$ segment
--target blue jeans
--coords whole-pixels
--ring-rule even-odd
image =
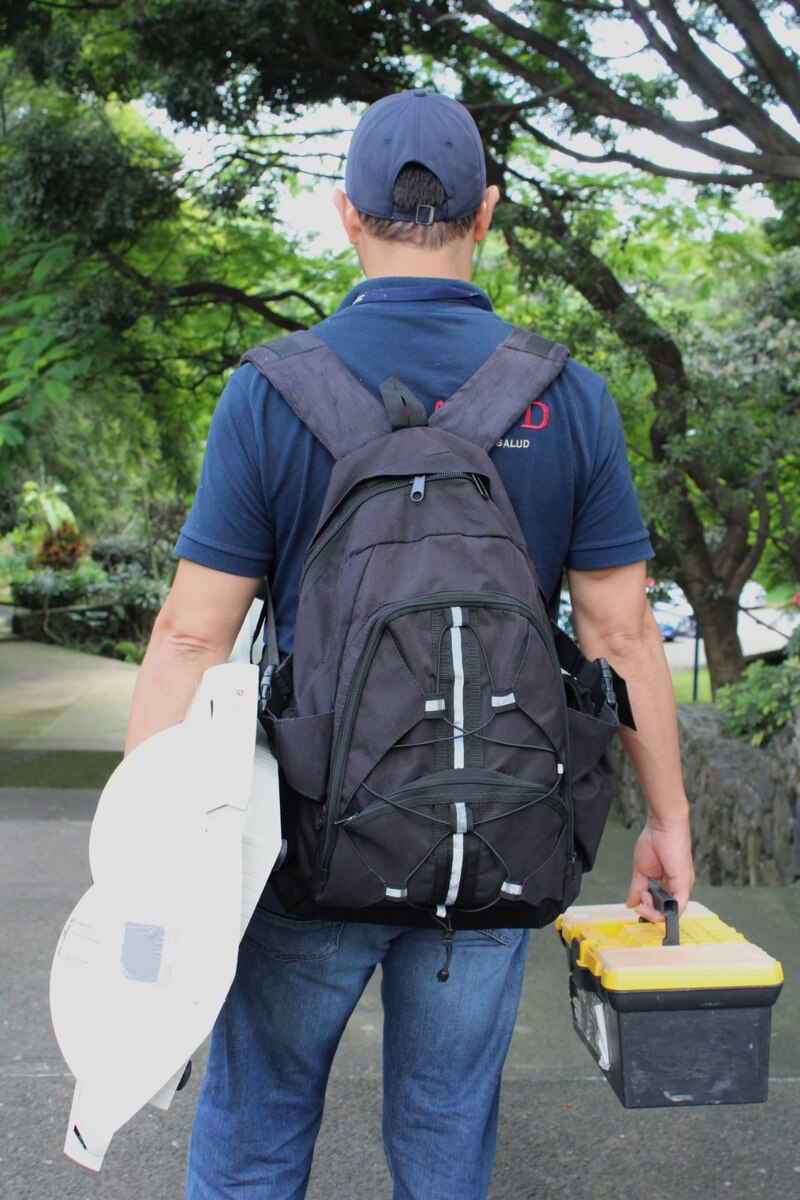
[[[400,927],[297,920],[258,908],[241,945],[236,978],[215,1027],[190,1143],[187,1200],[302,1200],[306,1192],[329,1072],[342,1032],[377,964],[381,963],[384,1014],[383,1139],[395,1200],[485,1200],[495,1149],[501,1073],[517,1011],[528,938],[522,930],[458,931],[447,983],[435,978],[444,960],[441,932]]]

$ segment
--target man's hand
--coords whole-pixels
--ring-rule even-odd
[[[688,819],[671,821],[667,824],[660,823],[650,816],[638,840],[634,851],[632,879],[626,904],[649,920],[664,920],[655,908],[648,889],[649,881],[653,878],[676,899],[680,913],[685,909],[695,879]]]

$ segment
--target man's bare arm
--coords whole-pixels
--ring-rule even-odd
[[[149,736],[183,720],[205,670],[209,667],[227,661],[234,642],[261,581],[216,571],[181,559],[169,596],[156,620],[146,654],[138,676],[129,719],[125,751],[126,755]]]
[[[689,824],[689,808],[682,776],[674,695],[661,636],[646,597],[644,563],[596,571],[569,571],[569,582],[576,632],[583,651],[591,659],[604,656],[626,681],[637,728],[636,732],[624,728],[619,732],[648,804],[648,820],[636,846],[628,903],[650,913],[653,909],[647,894],[648,878],[657,878],[676,898],[682,911],[694,881]]]

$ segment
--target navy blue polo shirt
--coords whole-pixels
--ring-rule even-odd
[[[247,363],[232,374],[213,416],[197,494],[176,546],[177,555],[214,569],[253,578],[268,574],[272,585],[281,650],[291,648],[302,559],[316,526],[334,460],[255,367]],[[635,498],[619,414],[602,378],[573,360],[496,445],[491,456],[517,512],[546,595],[557,590],[564,567],[586,570],[624,565],[651,557],[653,551]],[[480,366],[513,327],[493,313],[486,293],[466,282],[401,277],[365,280],[348,293],[335,313],[313,329],[380,404],[380,384],[390,375],[398,375],[429,411],[453,394]]]

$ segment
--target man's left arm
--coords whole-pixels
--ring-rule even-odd
[[[226,661],[260,583],[260,579],[243,577],[214,570],[181,558],[170,593],[156,620],[145,657],[138,675],[129,720],[125,750],[126,754],[152,735],[183,720],[206,669]]]
[[[568,571],[576,633],[583,652],[589,659],[604,657],[626,681],[637,730],[621,727],[620,736],[633,765],[648,805],[647,823],[636,845],[628,903],[647,913],[654,911],[647,890],[649,878],[656,878],[677,899],[682,912],[694,881],[689,824],[689,806],[683,782],[674,694],[661,636],[648,602],[645,587],[645,562],[593,571]]]

